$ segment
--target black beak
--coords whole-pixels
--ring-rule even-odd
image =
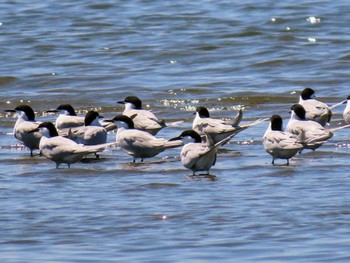
[[[59,111],[57,110],[49,110],[45,111],[45,113],[57,113]]]
[[[13,110],[5,110],[5,112],[9,112],[14,113],[17,111]]]
[[[121,104],[125,104],[125,101],[119,101],[116,103]]]
[[[110,119],[105,119],[104,122],[109,122],[113,123],[115,121]]]
[[[31,130],[26,133],[30,133],[39,132],[39,128],[37,128],[32,130]]]
[[[175,137],[168,140],[169,141],[173,141],[180,140],[183,138],[179,136],[177,137]]]

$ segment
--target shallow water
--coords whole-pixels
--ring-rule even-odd
[[[281,159],[276,166],[271,166],[271,158],[262,148],[261,139],[267,127],[267,122],[248,129],[238,135],[220,151],[216,165],[211,170],[211,176],[194,176],[180,164],[179,149],[169,150],[142,163],[132,163],[132,158],[114,148],[103,153],[100,160],[89,159],[66,168],[55,169],[55,163],[38,156],[31,158],[28,151],[17,142],[12,133],[15,117],[3,112],[25,102],[35,109],[38,120],[54,121],[55,116],[43,113],[63,103],[71,103],[81,115],[90,109],[96,109],[109,119],[121,113],[124,108],[116,102],[129,95],[136,95],[143,99],[144,107],[151,109],[159,117],[171,122],[184,121],[181,125],[164,129],[157,136],[171,138],[191,127],[195,107],[202,105],[209,108],[214,118],[232,118],[240,107],[244,108],[243,123],[280,113],[286,126],[291,105],[297,102],[300,91],[307,86],[315,89],[319,99],[331,105],[343,100],[348,96],[349,56],[349,6],[347,1],[290,1],[257,3],[253,1],[141,1],[12,1],[5,0],[0,5],[1,74],[0,79],[0,164],[0,196],[2,203],[0,210],[0,262],[214,262],[250,261],[271,262],[350,261],[350,209],[348,161],[350,150],[349,130],[339,130],[331,140],[315,152],[306,151],[292,159],[289,167]],[[344,105],[334,110],[332,127],[344,123],[341,116]],[[307,19],[313,16],[321,19],[319,23],[311,23]],[[107,140],[115,141],[115,134],[110,133]]]

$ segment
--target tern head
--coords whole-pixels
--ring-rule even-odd
[[[350,100],[350,94],[347,98],[347,100]]]
[[[200,143],[202,142],[202,138],[201,137],[196,131],[192,130],[185,130],[178,136],[171,139],[170,140],[170,141],[181,140],[186,144],[187,143],[192,142],[196,143]]]
[[[134,129],[134,124],[133,119],[125,115],[117,115],[117,116],[110,120],[104,120],[107,122],[111,122],[116,123],[116,124],[118,128],[122,128],[122,127],[126,129]]]
[[[196,112],[200,118],[209,118],[210,116],[208,109],[205,107],[201,106],[196,108]]]
[[[277,115],[273,115],[270,119],[271,123],[271,130],[278,131],[282,131],[283,122],[281,116]]]
[[[302,92],[301,94],[301,98],[304,100],[313,99],[315,99],[316,95],[315,97],[315,91],[313,89],[309,88],[305,88]]]
[[[35,115],[34,111],[30,106],[26,105],[19,105],[13,110],[6,110],[6,112],[16,112],[18,116],[26,120],[27,121],[35,121]]]
[[[58,106],[56,110],[61,113],[69,116],[77,116],[77,115],[73,107],[69,104],[62,104]]]
[[[303,106],[299,104],[296,104],[291,107],[292,113],[293,114],[294,114],[297,119],[302,120],[306,120],[306,112]]]
[[[98,121],[99,118],[103,118],[103,116],[99,115],[99,113],[95,111],[88,111],[85,116],[84,122],[85,126],[94,125],[98,126],[100,125]]]
[[[40,131],[40,133],[44,136],[48,137],[52,137],[59,136],[57,130],[52,122],[42,122],[37,128],[30,131],[28,132],[31,133]]]
[[[118,101],[117,103],[121,104],[125,104],[125,108],[134,109],[142,109],[142,101],[136,96],[129,96],[125,98],[124,101]]]

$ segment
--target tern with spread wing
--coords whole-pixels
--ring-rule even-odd
[[[223,140],[228,137],[232,138],[233,137],[240,132],[250,127],[258,124],[269,119],[267,118],[262,118],[250,123],[243,125],[238,125],[241,118],[240,112],[236,117],[235,125],[224,123],[226,122],[221,120],[210,118],[208,109],[201,106],[196,109],[196,115],[193,121],[192,129],[204,137],[206,133],[211,138],[215,144],[216,143]]]

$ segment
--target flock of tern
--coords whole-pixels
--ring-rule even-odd
[[[331,107],[322,102],[316,100],[314,90],[307,88],[301,92],[299,103],[291,106],[291,117],[284,131],[282,118],[277,114],[269,118],[262,118],[240,126],[243,114],[241,109],[232,120],[211,119],[208,109],[202,106],[196,108],[195,117],[192,124],[192,129],[183,131],[179,136],[169,139],[159,138],[155,135],[162,129],[171,125],[159,119],[150,111],[142,108],[142,102],[137,96],[129,96],[117,103],[124,104],[124,112],[111,119],[104,119],[97,111],[88,111],[85,116],[78,116],[72,106],[68,104],[63,104],[48,112],[58,113],[55,123],[35,121],[35,111],[29,105],[21,105],[5,112],[13,112],[17,114],[17,120],[14,126],[14,135],[23,145],[29,149],[32,157],[34,150],[39,150],[42,155],[56,163],[56,169],[62,164],[70,165],[79,161],[88,154],[95,154],[98,159],[98,153],[109,147],[118,147],[127,154],[133,157],[134,162],[139,159],[151,158],[168,149],[183,146],[180,155],[181,161],[185,168],[192,170],[194,175],[198,170],[209,174],[210,168],[215,164],[219,148],[228,142],[238,133],[250,127],[270,119],[270,123],[262,139],[262,143],[265,149],[272,157],[272,165],[276,159],[286,159],[289,166],[289,159],[306,149],[316,150],[332,137],[335,131],[345,128],[350,127],[350,96],[345,100]],[[344,121],[349,124],[330,129],[326,127],[332,118],[332,109],[345,103],[347,104],[343,113]],[[107,133],[116,129],[116,141],[112,143],[107,143]]]

